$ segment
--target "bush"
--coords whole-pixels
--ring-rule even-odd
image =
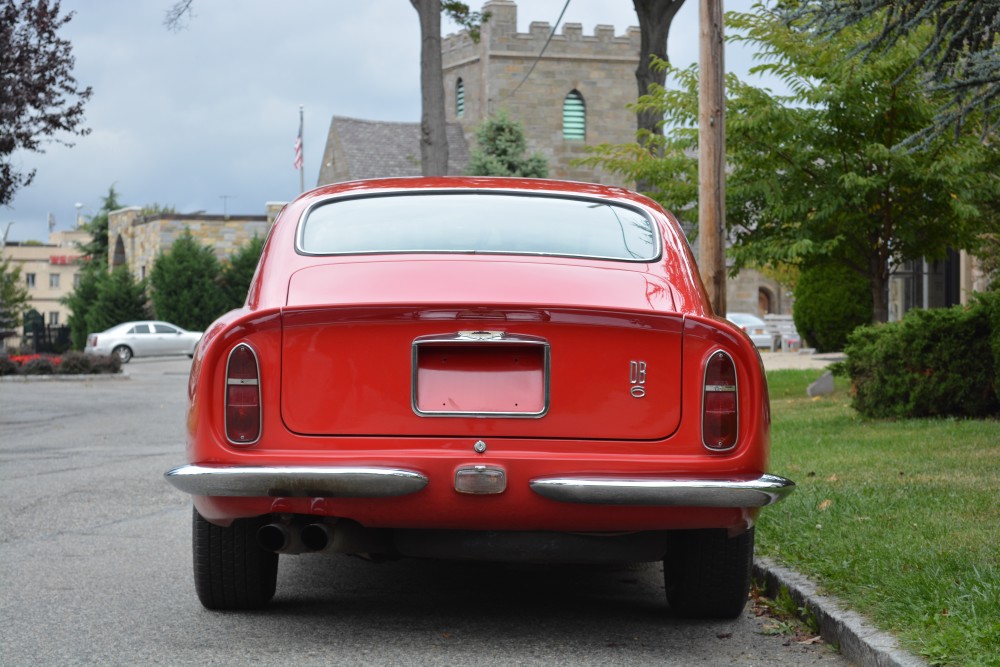
[[[47,357],[36,357],[25,362],[21,367],[21,374],[26,375],[47,375],[55,373],[56,364],[53,363],[53,360]]]
[[[19,365],[9,359],[7,355],[0,355],[0,376],[17,374],[19,370]]]
[[[1000,411],[997,389],[996,366],[991,348],[991,308],[982,300],[969,307],[910,311],[900,322],[860,328],[850,335],[844,351],[847,357],[841,368],[851,379],[853,394],[852,405],[862,415],[875,418],[901,418],[947,416],[982,418],[997,415]]]
[[[62,358],[58,371],[61,374],[71,375],[88,374],[93,373],[93,365],[91,357],[81,352],[71,351],[63,354]]]
[[[822,265],[802,270],[795,288],[794,320],[798,333],[818,352],[843,351],[850,333],[858,327],[872,323],[873,306],[870,286],[867,279],[841,265]]]
[[[116,355],[97,355],[92,357],[91,362],[91,372],[95,373],[116,374],[121,372],[121,361]]]

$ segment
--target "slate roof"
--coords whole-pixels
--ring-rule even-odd
[[[420,176],[420,123],[411,123],[376,121],[334,116],[331,123],[319,177],[318,185],[367,178]],[[447,128],[449,147],[449,174],[462,174],[468,161],[468,147],[461,125],[451,122]]]

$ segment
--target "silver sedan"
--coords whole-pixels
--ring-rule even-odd
[[[177,355],[185,354],[191,357],[203,333],[187,331],[176,325],[160,321],[136,321],[119,324],[102,332],[89,334],[84,352],[88,354],[116,355],[122,363],[126,363],[133,357]]]

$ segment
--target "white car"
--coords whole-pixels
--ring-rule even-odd
[[[737,325],[749,335],[756,347],[761,348],[771,349],[774,337],[768,330],[767,325],[764,320],[752,314],[748,313],[733,312],[726,315],[727,319]]]
[[[86,354],[116,355],[122,363],[127,363],[133,357],[176,355],[186,354],[193,357],[195,348],[202,336],[202,332],[190,332],[170,323],[159,321],[136,321],[119,324],[99,333],[88,334],[85,350]]]

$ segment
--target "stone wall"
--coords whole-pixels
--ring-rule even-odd
[[[639,60],[640,38],[638,28],[628,28],[623,35],[616,35],[614,26],[598,25],[592,35],[585,34],[580,24],[564,24],[560,33],[553,36],[542,57],[537,59],[552,29],[547,22],[532,22],[527,33],[517,32],[517,5],[510,0],[491,0],[482,7],[492,15],[483,26],[480,42],[475,44],[465,32],[445,37],[442,43],[444,77],[448,120],[461,122],[471,149],[475,146],[474,130],[489,115],[504,110],[524,126],[530,152],[541,152],[549,162],[551,177],[623,185],[622,178],[588,168],[570,166],[571,160],[587,155],[584,147],[605,143],[625,143],[635,140],[636,116],[625,107],[637,99],[635,72]],[[563,100],[574,89],[582,95],[586,111],[586,140],[564,140],[562,131]],[[464,113],[460,118],[456,113],[456,86],[460,77],[464,88]]]
[[[213,249],[218,260],[225,261],[234,252],[255,236],[266,237],[270,224],[282,205],[277,203],[268,203],[266,215],[240,215],[162,214],[143,216],[140,209],[133,207],[112,212],[109,216],[109,265],[111,269],[124,263],[138,280],[147,277],[159,253],[168,251],[174,242],[185,230],[189,230],[197,242]]]

